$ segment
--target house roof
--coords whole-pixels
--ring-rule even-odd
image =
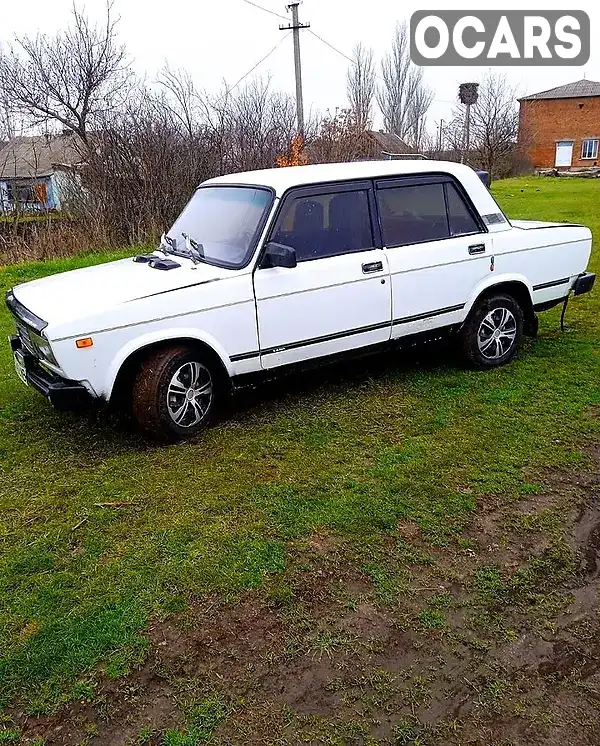
[[[595,97],[600,96],[600,82],[584,79],[580,80],[521,98],[520,101],[550,99],[580,98],[587,97]]]
[[[28,137],[15,137],[3,146],[0,150],[0,179],[25,178],[50,175],[60,167],[69,168],[81,163],[81,154],[76,136],[72,133],[54,135],[43,135]]]
[[[379,147],[381,147],[383,153],[391,155],[411,154],[416,152],[414,149],[401,139],[398,135],[381,131],[369,131],[370,136],[375,140]]]

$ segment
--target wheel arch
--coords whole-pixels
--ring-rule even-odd
[[[529,336],[537,336],[538,321],[534,310],[533,295],[533,288],[524,276],[516,275],[507,275],[487,280],[476,288],[466,306],[467,312],[465,319],[466,322],[480,301],[485,298],[498,293],[504,293],[514,298],[519,304],[523,311],[525,324],[525,333]]]
[[[198,336],[194,331],[178,330],[170,336],[163,333],[159,336],[151,335],[137,339],[133,342],[121,349],[113,361],[108,374],[105,387],[105,394],[107,401],[111,402],[125,391],[132,385],[137,370],[142,361],[150,354],[159,349],[181,344],[200,350],[212,360],[226,381],[230,382],[232,372],[229,359],[224,350],[213,340],[208,340]]]

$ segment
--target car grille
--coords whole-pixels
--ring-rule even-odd
[[[19,319],[15,319],[16,325],[16,330],[18,335],[25,350],[30,353],[37,357],[39,357],[38,353],[32,340],[30,331],[27,326],[23,324]]]
[[[36,343],[36,339],[48,324],[31,312],[14,297],[12,290],[7,293],[6,302],[9,310],[14,319],[17,333],[25,350],[37,358],[40,358]]]

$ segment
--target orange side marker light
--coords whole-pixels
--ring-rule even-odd
[[[76,340],[76,347],[79,349],[83,349],[88,348],[93,346],[93,339],[90,337],[86,337],[88,338],[84,338]]]

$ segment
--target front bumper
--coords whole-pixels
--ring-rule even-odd
[[[19,336],[15,335],[10,337],[10,342],[13,352],[19,350],[22,356],[27,383],[49,400],[56,409],[63,411],[75,410],[89,407],[94,399],[85,387],[80,383],[66,379],[42,367],[37,358],[24,348]]]

